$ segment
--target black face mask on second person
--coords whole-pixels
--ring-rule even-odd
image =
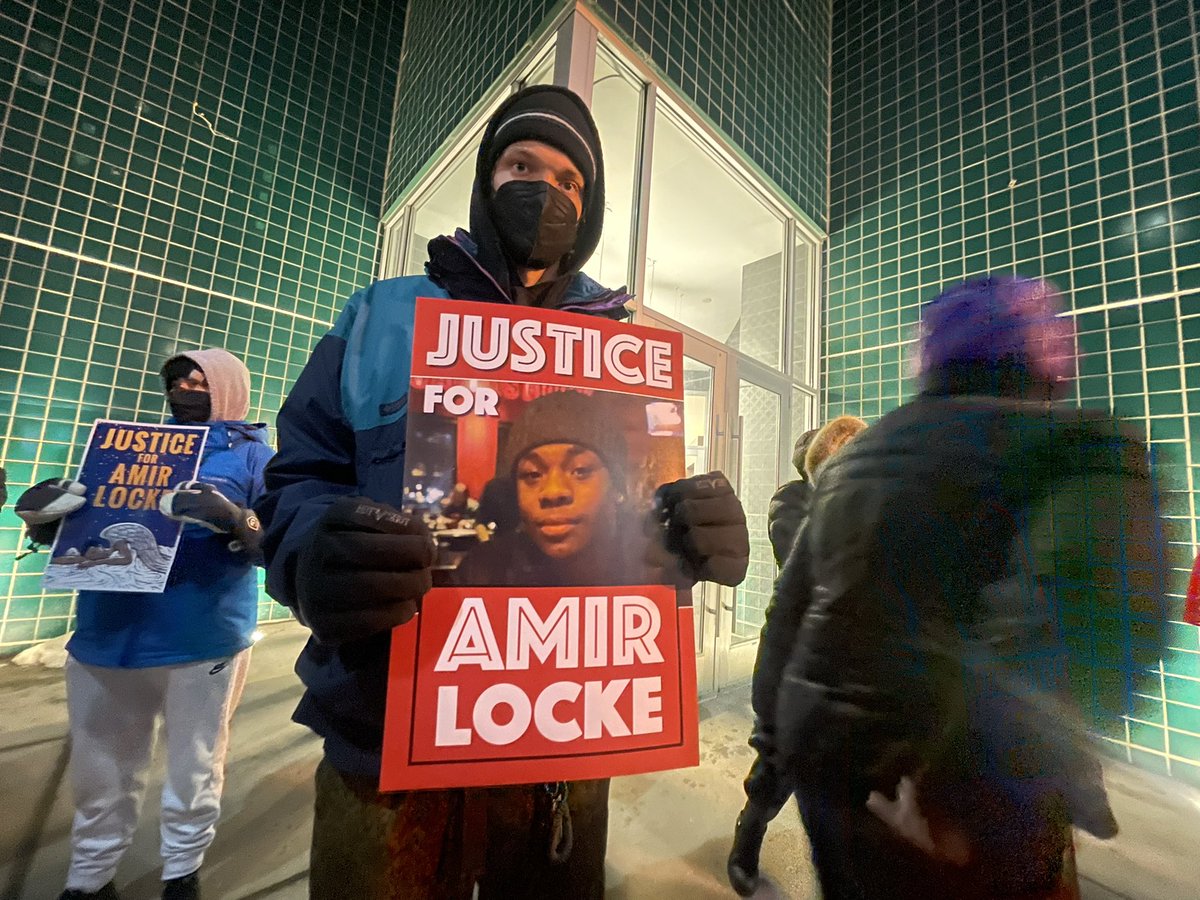
[[[545,269],[558,262],[574,248],[578,231],[578,218],[573,204],[562,192],[543,181],[508,181],[496,189],[491,199],[492,218],[507,256],[514,265],[535,269]]]
[[[191,424],[205,423],[211,418],[211,395],[206,392],[174,388],[169,391],[167,395],[168,404],[175,419],[180,423]]]

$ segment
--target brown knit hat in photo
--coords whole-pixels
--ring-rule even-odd
[[[609,470],[613,483],[625,491],[628,450],[624,436],[607,409],[603,395],[588,395],[568,390],[543,395],[528,404],[509,430],[497,468],[497,476],[512,476],[520,459],[535,448],[549,444],[574,444],[591,450],[599,456]]]

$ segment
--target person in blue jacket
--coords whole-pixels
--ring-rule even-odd
[[[539,784],[500,788],[379,794],[390,629],[411,619],[430,584],[434,547],[424,524],[399,512],[405,475],[406,413],[415,300],[421,296],[533,306],[624,320],[628,294],[604,288],[579,271],[599,243],[604,207],[604,174],[599,137],[584,101],[563,87],[535,86],[514,94],[493,114],[480,145],[470,209],[471,230],[431,240],[425,275],[384,280],[354,294],[331,332],[322,338],[279,413],[279,453],[268,467],[263,514],[269,593],[292,608],[313,633],[296,666],[307,690],[294,717],[324,737],[325,758],[318,767],[309,892],[313,897],[472,898],[600,898],[603,894],[607,820],[607,781]],[[749,546],[744,513],[727,480],[717,472],[659,488],[662,546],[688,579],[738,584],[746,573]],[[573,842],[563,838],[567,823],[573,824]]]
[[[231,720],[246,680],[258,601],[256,565],[260,560],[261,529],[252,508],[263,493],[263,471],[271,454],[265,426],[247,423],[250,375],[241,361],[224,349],[206,349],[175,356],[161,370],[173,424],[208,424],[208,434],[198,480],[183,483],[162,496],[160,511],[186,524],[166,589],[160,594],[78,592],[75,631],[68,643],[67,692],[71,745],[71,778],[75,803],[71,863],[61,900],[117,899],[113,876],[136,828],[160,715],[166,723],[167,774],[162,796],[163,899],[199,898],[199,868],[214,837],[219,814]],[[34,546],[52,543],[60,520],[85,504],[93,486],[54,478],[27,489],[16,505]]]

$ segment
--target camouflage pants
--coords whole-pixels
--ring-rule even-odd
[[[323,759],[316,772],[316,802],[310,872],[310,896],[316,900],[351,897],[367,900],[471,900],[477,883],[481,900],[523,898],[537,900],[599,900],[603,897],[609,781],[572,782],[569,803],[574,834],[574,849],[564,862],[551,861],[551,800],[540,785],[464,790],[440,790],[379,794],[368,780],[343,776]]]

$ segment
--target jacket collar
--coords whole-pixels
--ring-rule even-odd
[[[441,236],[429,242],[429,260],[426,264],[426,271],[429,277],[458,299],[475,300],[486,302],[512,303],[511,297],[477,260],[478,248],[468,232],[458,228],[453,236]],[[555,306],[557,310],[603,316],[615,319],[625,319],[630,315],[626,305],[633,300],[624,288],[613,290],[605,288],[582,272],[572,275],[565,291],[561,293]]]
[[[228,448],[242,442],[249,441],[268,444],[268,431],[265,423],[248,423],[244,421],[221,421],[202,423],[182,423],[170,416],[165,423],[169,425],[189,425],[195,427],[206,427],[209,431],[205,446],[210,447]]]

